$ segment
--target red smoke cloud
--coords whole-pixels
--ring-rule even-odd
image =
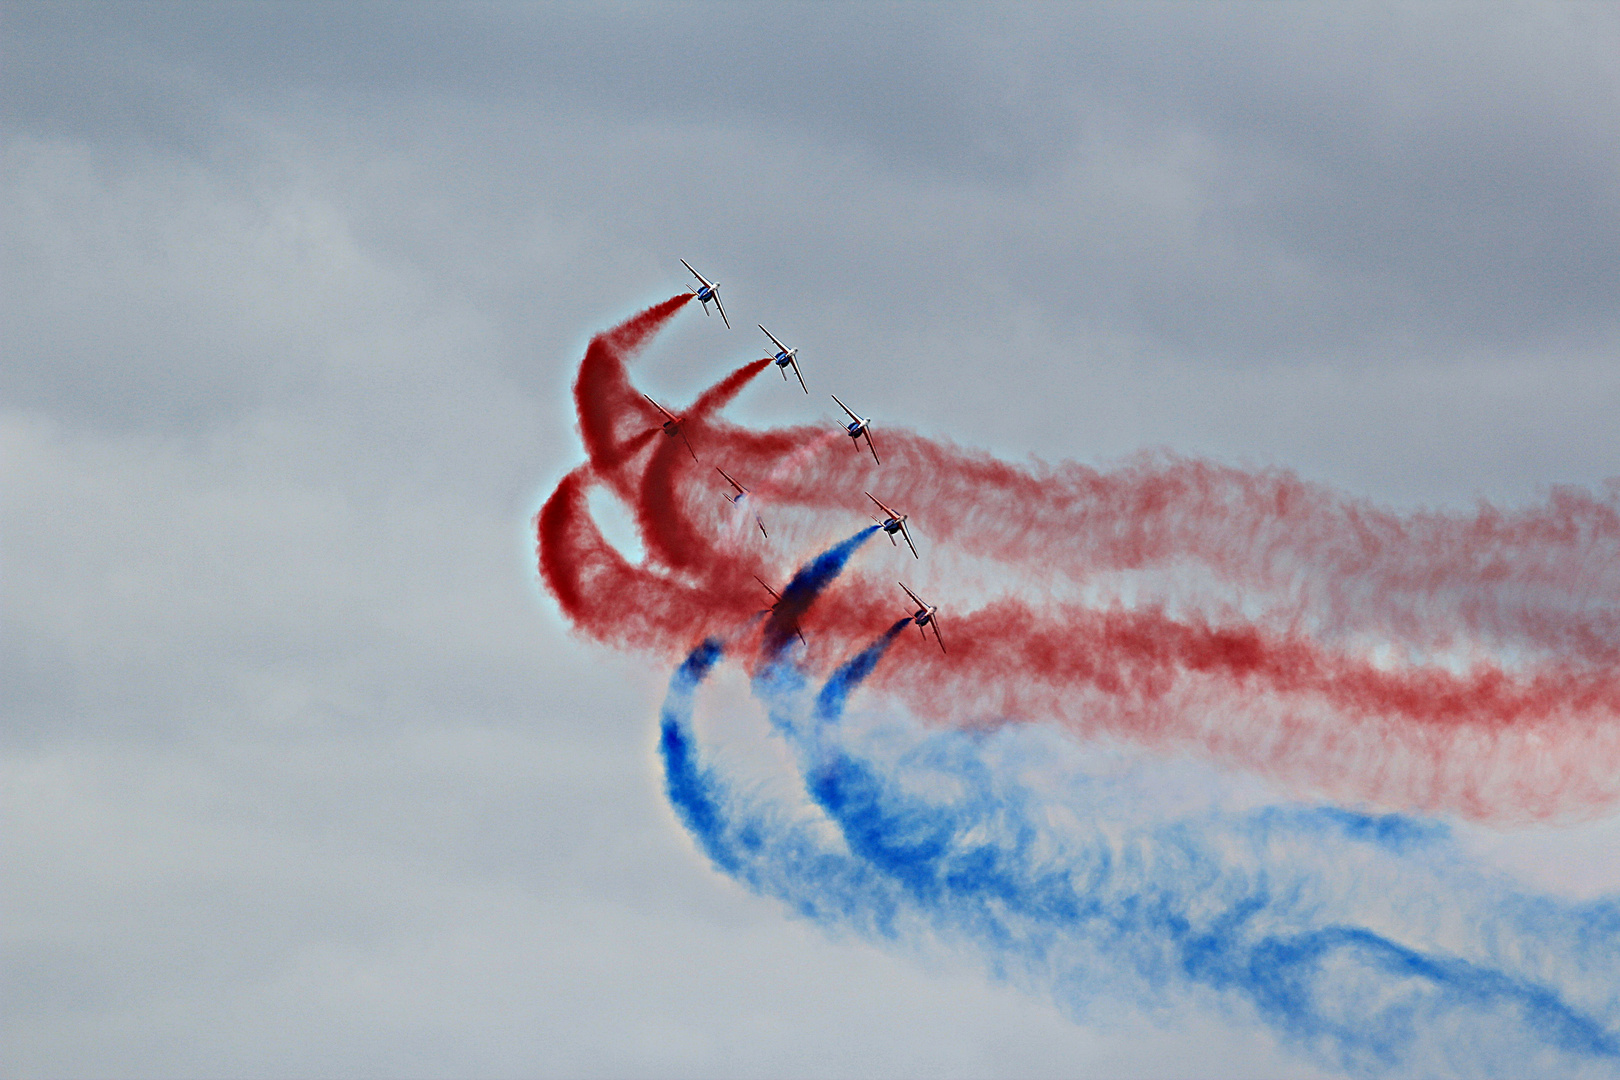
[[[590,342],[574,389],[588,461],[565,478],[536,517],[541,577],[575,627],[603,643],[676,657],[708,633],[739,633],[768,602],[753,576],[777,583],[816,550],[738,542],[719,507],[714,464],[751,484],[763,514],[833,519],[846,536],[868,489],[912,515],[928,560],[946,560],[980,602],[953,606],[948,584],[924,592],[941,610],[950,654],[918,647],[878,671],[869,686],[901,698],[918,714],[946,724],[1056,721],[1083,735],[1108,734],[1167,749],[1187,748],[1337,799],[1505,822],[1592,813],[1620,800],[1620,485],[1603,497],[1564,488],[1530,509],[1399,515],[1277,470],[1254,472],[1168,455],[1141,458],[1105,472],[1074,464],[1023,467],[883,426],[881,467],[823,426],[751,432],[716,415],[770,360],[756,360],[732,372],[681,413],[698,464],[629,381],[624,362],[691,298],[687,293],[651,308]],[[867,573],[861,557],[804,622],[812,664],[844,658],[892,623],[901,603],[894,572]],[[632,508],[647,555],[633,565],[605,540],[588,510],[588,490],[603,483]]]

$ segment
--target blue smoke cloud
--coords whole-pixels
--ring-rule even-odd
[[[767,656],[778,655],[798,630],[798,623],[821,593],[842,570],[852,555],[881,528],[877,524],[865,528],[821,554],[799,569],[783,591],[780,599],[773,607],[765,628],[763,649]]]
[[[772,804],[751,787],[739,790],[703,761],[691,723],[693,694],[722,654],[717,642],[704,642],[676,671],[662,712],[661,748],[669,796],[682,821],[717,868],[830,928],[911,945],[939,938],[973,945],[995,975],[1049,995],[1077,1019],[1124,1002],[1152,1013],[1188,1003],[1266,1027],[1305,1057],[1355,1076],[1620,1076],[1620,900],[1574,904],[1525,893],[1469,864],[1442,824],[1403,815],[1369,815],[1332,807],[1274,806],[1240,812],[1206,808],[1167,817],[1136,793],[1078,767],[1074,744],[1036,729],[1010,725],[992,733],[926,732],[895,722],[862,734],[844,721],[848,701],[908,623],[899,621],[816,688],[780,650],[768,652],[751,685],[775,728],[796,751],[810,806]],[[794,577],[814,598],[868,533],[853,537]]]
[[[908,616],[899,620],[883,635],[835,671],[826,682],[817,697],[815,710],[817,718],[823,722],[836,721],[842,714],[849,695],[868,676],[899,634],[912,623],[912,618]]]
[[[698,763],[687,714],[666,713],[665,761],[672,799],[717,867],[811,919],[891,940],[939,935],[978,946],[994,973],[1048,993],[1077,1018],[1094,1002],[1125,998],[1150,1011],[1186,999],[1265,1025],[1307,1057],[1357,1076],[1510,1075],[1620,1076],[1620,1042],[1616,1036],[1620,903],[1573,905],[1522,895],[1466,867],[1443,829],[1411,818],[1296,807],[1137,824],[1101,791],[1071,777],[1057,796],[1018,777],[1050,747],[1027,746],[1016,729],[987,736],[915,733],[906,749],[880,762],[845,740],[824,689],[805,724],[803,702],[768,703],[801,756],[809,797],[837,827],[844,844],[829,843],[795,808],[748,802]],[[1090,827],[1054,829],[1050,810],[1065,806]],[[795,681],[776,673],[755,681],[777,691]],[[670,725],[683,732],[680,753],[671,753]]]
[[[716,782],[699,766],[690,725],[695,690],[724,655],[719,641],[710,637],[693,650],[674,673],[661,710],[660,752],[665,762],[666,792],[683,823],[718,868],[735,876],[741,867],[724,838],[725,832],[722,808],[715,796]]]

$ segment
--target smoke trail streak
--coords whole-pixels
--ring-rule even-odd
[[[719,643],[708,639],[691,652],[675,674],[661,712],[660,747],[667,792],[678,816],[716,867],[759,892],[780,899],[801,916],[885,940],[918,933],[923,927],[904,906],[899,892],[874,869],[834,849],[807,823],[778,807],[749,802],[738,795],[712,767],[703,764],[691,718],[695,690],[720,656]]]
[[[565,476],[535,517],[540,575],[569,621],[599,641],[669,655],[700,639],[675,669],[660,715],[659,751],[673,811],[715,868],[824,926],[919,950],[940,941],[976,951],[994,974],[1048,995],[1073,1017],[1193,1006],[1264,1027],[1305,1057],[1356,1076],[1537,1075],[1620,1077],[1620,899],[1574,904],[1531,894],[1472,865],[1439,821],[1300,804],[1240,810],[1177,790],[1170,810],[1162,781],[1092,769],[1094,749],[1029,720],[1058,720],[1070,734],[1110,733],[1147,747],[1176,746],[1363,804],[1437,808],[1488,822],[1598,812],[1620,797],[1620,483],[1601,496],[1561,489],[1526,509],[1397,515],[1281,472],[1251,472],[1161,454],[1104,472],[1077,466],[1020,468],[894,429],[885,432],[884,493],[930,529],[932,556],[984,561],[1010,585],[950,611],[952,654],[909,650],[903,664],[881,662],[912,621],[893,621],[892,584],[852,567],[852,556],[879,530],[866,526],[803,564],[765,613],[751,577],[776,577],[763,545],[729,544],[707,480],[631,384],[625,363],[690,297],[684,293],[591,340],[574,389],[588,461]],[[844,512],[878,473],[866,456],[824,452],[842,433],[806,428],[750,433],[717,417],[769,360],[733,370],[682,414],[697,449],[760,481],[777,514]],[[771,801],[759,786],[737,784],[703,751],[691,718],[698,688],[727,652],[741,655],[754,697],[792,751],[805,799]],[[589,512],[589,494],[601,484],[632,509],[647,555],[634,565],[607,542]],[[956,728],[845,716],[853,693],[864,686],[925,719]],[[811,643],[802,660],[786,648],[802,627]]]
[[[721,643],[711,637],[693,650],[672,677],[661,713],[661,734],[660,749],[665,763],[666,791],[682,821],[718,868],[734,875],[739,871],[739,862],[725,841],[721,812],[713,794],[714,782],[699,766],[688,728],[696,689],[723,654]]]
[[[624,362],[644,345],[693,295],[685,292],[642,311],[614,329],[594,336],[588,345],[573,389],[582,437],[590,460],[603,475],[617,480],[617,469],[639,449],[630,442],[651,423],[655,431],[663,419],[650,409],[629,382]]]
[[[712,544],[705,540],[680,505],[682,496],[676,486],[678,480],[691,481],[693,474],[704,471],[673,437],[656,448],[641,478],[640,494],[635,506],[639,530],[648,548],[650,558],[677,572],[700,562],[714,564],[716,560]],[[734,399],[737,393],[769,364],[769,359],[747,363],[702,393],[682,418],[686,436],[703,442],[706,422],[713,413]]]
[[[846,540],[819,555],[800,569],[783,590],[779,601],[773,608],[765,628],[765,654],[776,655],[798,631],[798,624],[822,592],[843,569],[854,552],[878,531],[878,526],[871,526],[861,530]]]
[[[876,675],[874,685],[925,719],[966,727],[1014,721],[1056,721],[1079,735],[1112,734],[1152,747],[1195,748],[1211,759],[1344,799],[1502,822],[1594,814],[1620,801],[1620,481],[1600,495],[1560,488],[1526,509],[1399,515],[1276,470],[1253,472],[1167,455],[1137,458],[1107,472],[1076,465],[1022,468],[886,427],[884,466],[857,455],[813,452],[829,434],[812,426],[753,433],[713,415],[753,376],[749,364],[703,395],[687,416],[703,453],[743,476],[770,476],[773,513],[849,513],[874,479],[931,534],[931,559],[987,561],[1010,586],[990,597],[945,595],[953,637],[951,656],[920,656]],[[590,472],[566,479],[536,519],[542,577],[573,625],[601,642],[663,654],[757,610],[756,577],[774,579],[768,545],[726,545],[708,478],[667,439],[647,450],[649,407],[630,383],[624,361],[687,301],[683,293],[591,341],[575,389]],[[892,579],[856,574],[847,598],[804,623],[817,658],[846,652],[891,618]],[[634,510],[648,558],[636,567],[609,560],[577,490],[605,483]]]
[[[941,806],[905,794],[902,783],[826,739],[846,700],[887,646],[887,637],[836,672],[817,700],[819,727],[806,789],[839,826],[852,851],[893,878],[942,918],[1006,955],[1010,949],[1044,965],[1072,934],[1135,937],[1160,969],[1139,974],[1162,977],[1171,966],[1187,981],[1243,997],[1276,1030],[1346,1071],[1383,1074],[1424,1061],[1418,1072],[1467,1064],[1500,1068],[1502,1048],[1490,1029],[1512,1022],[1517,1050],[1527,1041],[1564,1056],[1620,1065],[1620,1012],[1595,1017],[1568,1002],[1552,987],[1509,970],[1430,949],[1414,948],[1357,923],[1353,914],[1299,908],[1278,884],[1299,868],[1255,852],[1268,874],[1235,880],[1214,839],[1253,845],[1257,824],[1252,818],[1181,823],[1142,836],[1142,846],[1193,862],[1194,874],[1184,863],[1129,889],[1124,903],[1098,903],[1108,884],[1096,871],[1108,865],[1102,852],[1083,854],[1075,863],[1089,871],[1081,889],[1060,862],[1038,857],[1035,799],[1001,780],[969,746],[946,758],[969,793]],[[1401,834],[1416,828],[1402,819],[1366,819],[1336,811],[1319,824],[1307,812],[1282,820],[1269,811],[1266,833],[1293,832],[1320,843],[1348,820],[1348,833]],[[1467,1036],[1418,1045],[1439,1031]],[[1471,1059],[1484,1039],[1492,1056]],[[1620,966],[1611,952],[1608,985]],[[1321,880],[1326,868],[1318,865],[1310,879]]]
[[[752,505],[752,513],[733,513],[731,542],[727,548],[728,556],[743,537],[753,532],[754,514],[759,513],[774,500],[778,486],[811,458],[841,441],[846,436],[841,428],[821,433],[821,437],[811,439],[779,460],[764,477],[750,488],[747,501]]]
[[[932,934],[977,947],[997,974],[1046,993],[1077,1018],[1123,998],[1150,1009],[1189,1002],[1266,1024],[1283,1042],[1320,1063],[1358,1076],[1497,1075],[1620,1076],[1620,960],[1612,946],[1620,904],[1568,905],[1518,895],[1458,864],[1442,828],[1395,815],[1375,817],[1333,809],[1272,808],[1241,815],[1211,813],[1168,823],[1144,824],[1084,774],[1042,789],[1023,779],[1051,754],[1015,728],[984,736],[945,732],[918,738],[883,762],[862,752],[842,730],[843,706],[907,623],[901,621],[835,672],[815,695],[812,724],[797,723],[810,685],[783,660],[756,671],[754,687],[801,755],[806,791],[841,831],[848,852],[816,835],[797,810],[740,800],[717,772],[699,766],[691,723],[692,689],[719,653],[706,642],[676,674],[662,715],[666,782],[683,820],[719,869],[829,926],[922,948]],[[1093,828],[1066,832],[1051,827],[1053,807],[1068,808]],[[1428,900],[1438,889],[1456,899],[1459,917],[1434,918]],[[918,790],[950,791],[948,800],[917,795]]]
[[[871,673],[897,636],[913,622],[909,616],[897,621],[879,638],[833,672],[816,698],[815,715],[822,722],[833,721],[841,716],[848,697]]]

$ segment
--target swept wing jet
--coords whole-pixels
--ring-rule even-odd
[[[864,436],[866,440],[876,463],[881,464],[871,439],[869,427],[870,419],[860,417],[852,411],[835,395],[831,395],[833,399],[851,419],[850,423],[844,425],[845,432],[854,440],[857,451],[859,439]]]
[[[699,288],[693,291],[702,304],[706,315],[709,313],[707,305],[712,299],[729,330],[729,321],[726,317],[720,299],[718,291],[719,282],[710,282],[700,274],[682,259],[683,265],[696,277],[700,284]]]
[[[722,497],[735,505],[740,505],[749,491],[728,474],[724,469],[717,466],[717,470],[736,491],[736,495],[729,495],[722,492]],[[756,511],[755,516],[756,522],[762,534],[768,539],[768,534],[760,516]]]
[[[773,604],[769,610],[774,611],[781,602],[782,596],[756,575],[754,575],[755,579],[773,598]],[[795,627],[795,632],[801,641],[801,643],[807,644],[802,631]]]
[[[773,343],[777,350],[772,358],[786,380],[786,369],[791,365],[804,390],[808,395],[808,390],[796,361],[796,348],[790,349],[785,346],[760,324],[756,324]]]
[[[694,460],[698,460],[692,447],[683,430],[685,421],[684,417],[675,416],[649,396],[644,393],[643,395],[666,419],[661,425],[665,434],[673,438],[679,436],[686,445]]]
[[[872,500],[887,517],[881,520],[874,518],[891,538],[891,543],[897,545],[894,534],[898,533],[904,536],[915,557],[919,557],[906,525],[909,515],[898,513],[867,492],[868,498]]]
[[[901,581],[900,586],[912,600],[918,605],[918,609],[912,614],[912,620],[918,627],[925,640],[927,635],[925,627],[932,625],[938,643],[943,653],[945,649],[940,632],[936,606],[930,605],[920,598]]]

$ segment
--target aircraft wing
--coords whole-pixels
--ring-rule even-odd
[[[725,324],[729,330],[729,321],[724,311],[723,304],[720,299],[720,296],[716,288],[713,294],[715,302]]]
[[[777,347],[781,352],[788,352],[788,348],[784,345],[760,324],[756,324],[770,339]]]
[[[716,469],[728,482],[737,491],[739,496],[746,494],[748,489],[744,487],[728,474],[724,469],[717,466]]]
[[[670,413],[669,411],[660,405],[648,395],[644,393],[643,397],[671,421],[679,422],[679,418]]]
[[[877,464],[882,464],[877,453],[870,432],[869,427],[865,432],[865,436],[870,450],[874,459]]]
[[[782,601],[779,594],[756,575],[754,575],[756,580],[766,589],[778,604]],[[808,644],[801,629],[795,628],[795,632],[802,644]],[[763,533],[763,525],[761,522],[760,526]]]
[[[855,423],[862,423],[862,418],[858,416],[852,411],[839,399],[834,395],[830,395],[832,398],[840,407]]]
[[[793,368],[798,379],[801,383],[801,386],[806,394],[808,394],[808,389],[801,372],[798,366],[795,358],[790,357],[789,363]]]
[[[930,619],[935,631],[936,639],[943,653],[947,652],[945,645],[944,647],[942,636],[940,632],[939,619],[937,611]]]
[[[694,269],[683,258],[681,260],[683,264],[700,282],[703,286],[712,288],[712,284]]]
[[[907,540],[909,546],[913,552],[914,557],[920,558],[904,521],[901,521],[901,531]]]
[[[877,506],[892,518],[898,519],[902,516],[878,500],[868,492],[864,492]]]
[[[925,608],[929,606],[902,582],[899,585],[914,602],[921,608]]]

